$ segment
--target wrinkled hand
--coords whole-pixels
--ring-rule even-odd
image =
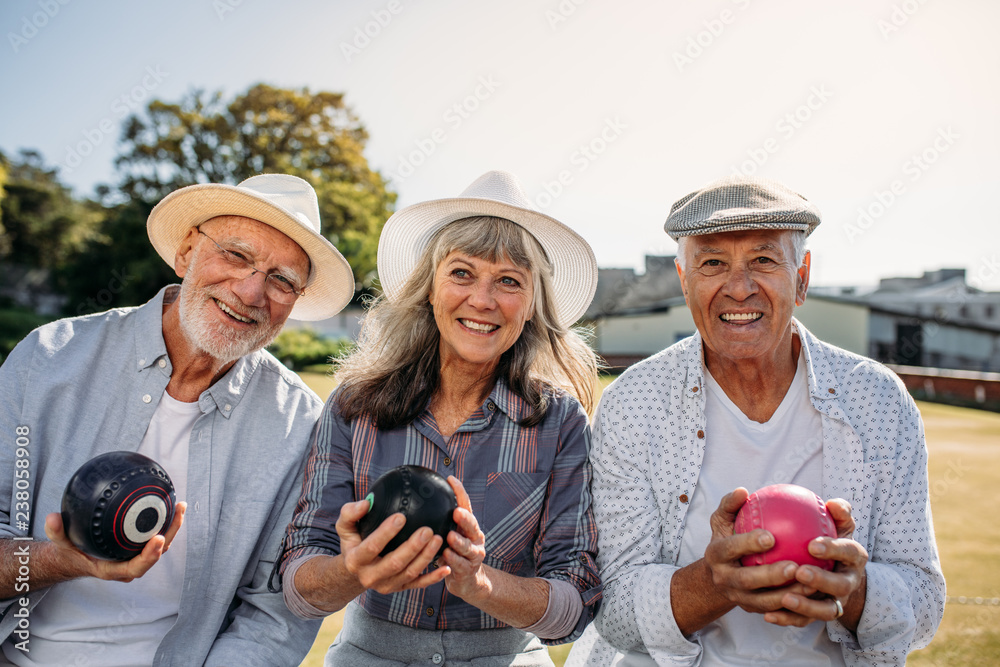
[[[45,533],[55,548],[50,553],[52,557],[58,560],[63,571],[70,573],[75,577],[87,576],[110,581],[129,582],[141,577],[155,565],[169,547],[182,524],[187,504],[183,502],[177,502],[173,520],[165,535],[157,535],[150,539],[139,554],[126,561],[114,561],[99,559],[83,553],[71,542],[66,534],[60,513],[50,513],[45,520]]]
[[[440,567],[426,574],[422,574],[431,563],[444,541],[429,528],[423,527],[413,533],[407,541],[384,557],[379,555],[383,549],[405,524],[405,518],[401,513],[394,514],[383,521],[381,525],[364,540],[358,531],[357,523],[368,511],[370,506],[367,500],[344,504],[335,526],[340,538],[345,567],[365,589],[372,589],[384,595],[414,588],[421,588],[437,583],[446,577],[452,571],[447,567]]]
[[[794,594],[803,599],[816,591],[800,583],[784,584],[794,578],[798,566],[793,561],[783,561],[765,565],[745,567],[740,562],[741,556],[768,551],[774,544],[773,534],[765,530],[757,529],[745,534],[735,534],[734,529],[736,515],[747,499],[749,494],[745,488],[740,487],[723,497],[718,507],[711,517],[712,537],[703,557],[711,572],[712,579],[719,592],[732,603],[751,613],[766,613],[782,609],[786,595]]]
[[[817,620],[826,622],[837,618],[838,609],[835,600],[839,600],[844,610],[840,621],[852,631],[856,630],[864,606],[866,586],[865,568],[868,561],[868,553],[862,545],[850,538],[854,531],[855,523],[851,515],[851,506],[845,499],[832,499],[826,503],[827,510],[833,519],[838,533],[838,538],[820,537],[809,543],[809,551],[814,557],[835,560],[834,571],[827,571],[811,565],[798,566],[795,573],[796,580],[815,593],[807,595],[792,591],[786,592],[782,599],[783,610],[765,615],[765,620],[778,625],[803,626]]]
[[[471,501],[461,482],[455,476],[448,476],[448,481],[455,493],[459,506],[452,514],[459,530],[448,532],[448,546],[441,557],[453,572],[444,580],[449,592],[469,602],[478,598],[488,597],[491,587],[489,579],[482,563],[485,557],[485,537],[471,509]]]

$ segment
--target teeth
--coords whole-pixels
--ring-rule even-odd
[[[237,313],[230,308],[225,304],[217,299],[214,300],[220,308],[225,312],[234,318],[242,322],[249,323],[253,323],[255,320],[243,316]]]
[[[762,313],[757,312],[753,313],[736,313],[722,314],[721,317],[724,321],[752,321],[762,317]]]
[[[470,320],[460,319],[459,321],[466,327],[476,331],[480,331],[486,333],[490,332],[499,328],[499,325],[486,324],[478,323]]]

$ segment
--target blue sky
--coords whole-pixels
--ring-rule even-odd
[[[739,170],[782,180],[818,205],[825,220],[811,238],[814,285],[874,284],[881,276],[912,275],[943,267],[965,267],[972,285],[1000,291],[1000,219],[992,200],[1000,188],[1000,82],[1000,3],[984,0],[846,0],[839,3],[784,0],[715,0],[711,2],[576,0],[485,2],[434,0],[335,1],[197,0],[170,2],[6,1],[0,6],[0,78],[5,96],[0,109],[0,150],[38,149],[78,194],[91,194],[94,184],[113,181],[113,160],[121,118],[154,98],[176,101],[192,88],[239,93],[255,83],[343,92],[372,135],[366,155],[399,194],[399,206],[457,194],[482,173],[496,167],[514,172],[540,209],[577,229],[594,247],[600,266],[641,266],[644,254],[672,254],[677,247],[661,230],[671,202],[714,179]]]

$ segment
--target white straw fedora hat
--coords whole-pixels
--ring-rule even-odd
[[[598,268],[592,248],[581,236],[559,221],[535,210],[513,175],[503,171],[490,171],[477,179],[456,198],[440,199],[411,205],[393,214],[385,224],[379,240],[377,263],[380,283],[387,299],[394,300],[416,267],[423,252],[436,232],[445,225],[460,219],[478,216],[491,216],[507,219],[525,228],[541,245],[553,267],[551,302],[561,326],[570,326],[586,311],[596,291]]]
[[[169,194],[152,210],[147,222],[147,231],[153,246],[166,263],[173,268],[176,251],[189,228],[221,215],[237,215],[253,219],[272,226],[296,242],[307,254],[312,265],[304,295],[298,298],[290,314],[291,318],[309,321],[325,319],[336,314],[350,301],[354,293],[353,273],[347,261],[331,242],[321,235],[320,217],[316,193],[308,182],[298,177],[282,174],[264,174],[251,177],[234,186],[221,184],[201,184],[185,187]]]

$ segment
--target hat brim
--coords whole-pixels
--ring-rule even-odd
[[[592,248],[581,236],[564,224],[542,213],[508,204],[493,199],[456,197],[414,204],[394,213],[386,223],[380,236],[377,261],[380,282],[386,297],[393,301],[417,266],[423,252],[436,232],[449,223],[468,217],[489,216],[507,219],[526,229],[540,244],[552,265],[552,279],[553,293],[550,298],[557,320],[561,326],[568,327],[580,318],[592,301],[597,286],[598,268]]]
[[[168,195],[155,206],[147,221],[147,232],[153,246],[164,261],[174,269],[177,249],[189,229],[220,215],[235,215],[250,218],[269,225],[295,241],[307,254],[311,263],[310,277],[303,296],[297,299],[289,317],[306,321],[322,320],[333,316],[349,303],[354,294],[353,272],[348,262],[329,240],[306,227],[287,211],[249,190],[225,184],[199,184],[180,189]]]
[[[716,224],[708,223],[702,227],[685,229],[678,231],[667,231],[668,235],[675,241],[685,237],[742,231],[767,230],[784,230],[804,232],[808,236],[817,227],[819,223],[810,224],[794,222],[787,223],[770,221],[756,222],[745,222],[740,222]]]

